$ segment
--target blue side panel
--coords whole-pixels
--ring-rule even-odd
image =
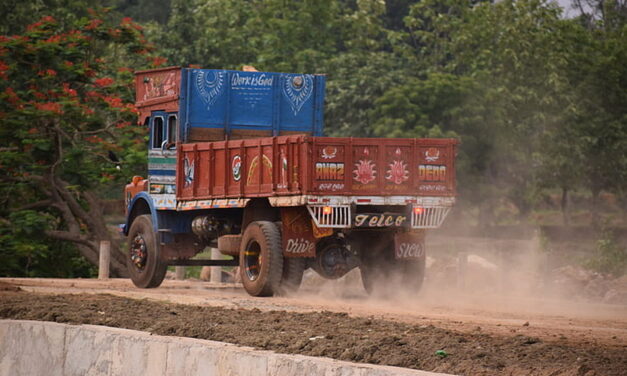
[[[182,69],[179,111],[182,137],[185,142],[191,128],[224,128],[227,134],[238,129],[248,129],[272,131],[275,135],[282,131],[294,131],[309,132],[317,136],[322,136],[325,77],[318,75],[263,72],[252,72],[200,69]]]

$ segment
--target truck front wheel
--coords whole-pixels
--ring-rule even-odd
[[[151,288],[158,287],[162,282],[165,276],[167,269],[167,265],[161,258],[161,250],[155,233],[150,215],[141,215],[136,217],[131,226],[128,237],[129,243],[129,256],[127,259],[127,268],[132,281],[135,286],[142,288]]]
[[[240,273],[243,285],[246,291],[253,296],[271,296],[279,291],[283,270],[283,258],[281,246],[281,236],[279,228],[275,223],[268,221],[256,221],[250,223],[246,228],[243,234],[240,249]]]

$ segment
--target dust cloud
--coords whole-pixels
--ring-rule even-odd
[[[362,285],[359,269],[354,269],[345,276],[337,280],[324,280],[311,270],[307,270],[299,296],[323,304],[338,305],[350,309],[355,306],[371,308],[373,313],[389,313],[419,315],[457,317],[461,319],[467,316],[484,316],[496,317],[502,320],[519,320],[536,315],[564,318],[619,320],[619,325],[627,330],[627,278],[613,279],[582,269],[568,254],[559,259],[543,250],[538,237],[525,240],[508,239],[452,237],[440,234],[427,237],[427,258],[424,284],[418,292],[405,289],[396,277],[378,281],[376,290],[370,295],[366,294]]]

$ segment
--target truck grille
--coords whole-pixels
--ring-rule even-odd
[[[351,211],[349,205],[307,205],[307,208],[317,227],[322,228],[351,228]]]
[[[437,228],[441,225],[451,209],[451,206],[421,206],[419,207],[414,207],[412,211],[412,220],[411,224],[412,228],[419,228],[423,229],[432,228]],[[423,210],[416,210],[421,209]]]

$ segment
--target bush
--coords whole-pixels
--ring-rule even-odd
[[[611,275],[615,277],[619,277],[627,273],[627,246],[618,242],[615,235],[612,230],[606,228],[602,232],[601,236],[597,241],[595,254],[585,262],[585,266],[593,270],[603,274]]]

